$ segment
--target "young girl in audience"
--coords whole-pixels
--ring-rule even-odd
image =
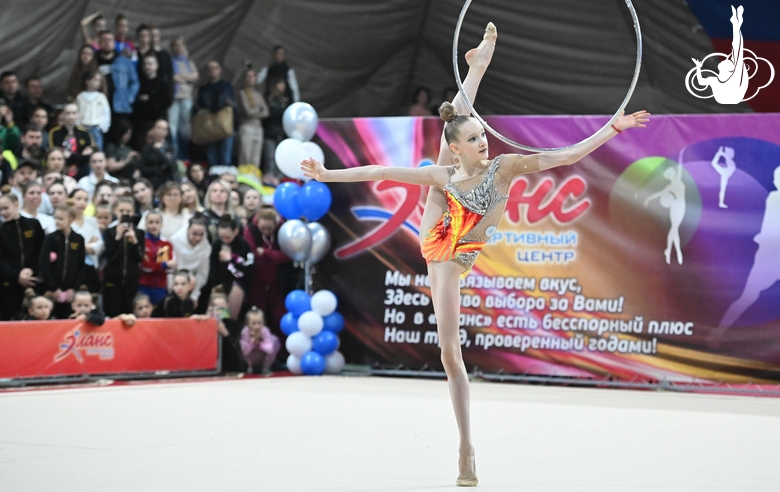
[[[133,315],[138,319],[147,318],[151,318],[154,307],[151,302],[149,296],[143,293],[138,293],[132,300]]]
[[[100,231],[104,233],[108,228],[109,224],[113,221],[112,213],[110,204],[105,203],[101,203],[95,206],[95,218],[98,224]]]
[[[144,256],[141,265],[141,272],[139,284],[139,291],[148,295],[153,305],[157,305],[165,298],[167,291],[167,270],[176,268],[173,247],[170,242],[160,237],[160,233],[162,226],[162,214],[157,211],[150,211],[146,217],[146,228]]]
[[[107,98],[103,92],[104,79],[102,74],[97,70],[87,72],[83,75],[82,92],[79,93],[76,99],[80,117],[80,125],[86,129],[92,136],[96,145],[101,151],[104,149],[103,141],[103,135],[108,132],[111,125],[111,108]]]
[[[166,318],[189,318],[194,312],[195,305],[190,296],[194,287],[194,279],[187,270],[179,270],[173,277],[173,283],[171,291],[161,303],[157,305],[152,314],[153,317]]]
[[[33,320],[38,321],[54,319],[51,314],[54,305],[52,301],[44,296],[36,294],[32,288],[28,288],[25,292],[25,298],[23,302],[23,309],[26,313],[22,318],[22,320]]]
[[[91,292],[100,292],[100,283],[97,271],[99,264],[99,258],[104,251],[105,246],[101,232],[95,217],[87,217],[83,214],[89,203],[89,194],[84,190],[78,188],[70,194],[70,198],[73,204],[72,209],[74,214],[74,218],[71,225],[72,229],[84,238],[85,243],[86,261],[85,276],[83,282]]]
[[[238,319],[248,286],[254,260],[254,254],[244,238],[239,235],[238,222],[228,214],[222,216],[218,226],[218,238],[214,243],[212,250],[210,272],[212,286],[222,285],[223,291],[227,294],[230,316],[234,320]]]
[[[270,330],[265,324],[264,316],[263,312],[254,306],[246,315],[244,328],[242,329],[240,343],[242,352],[252,373],[267,373],[275,360],[281,346],[279,338],[272,334]]]
[[[194,281],[194,287],[190,297],[193,301],[198,313],[204,313],[208,304],[208,298],[199,301],[202,289],[208,283],[212,247],[206,238],[207,220],[202,214],[196,213],[189,221],[188,227],[181,229],[171,237],[170,241],[176,251],[177,267],[188,270]],[[173,287],[173,278],[169,278],[169,288]]]
[[[39,276],[46,296],[54,301],[54,316],[58,319],[67,319],[71,312],[71,304],[76,288],[81,285],[84,279],[86,267],[85,262],[86,255],[84,237],[72,230],[71,225],[76,215],[70,199],[67,204],[56,209],[55,214],[56,231],[46,236],[41,249],[39,265]]]
[[[254,216],[262,205],[262,197],[260,194],[260,192],[253,188],[248,188],[245,192],[243,196],[243,206],[246,212],[246,217],[254,217]]]
[[[82,286],[82,288],[74,294],[71,305],[73,311],[69,318],[77,320],[84,321],[97,326],[102,326],[106,320],[106,316],[98,309],[94,302],[93,294],[86,289],[86,286]]]
[[[247,370],[247,364],[241,352],[240,340],[241,325],[230,318],[227,298],[221,287],[222,286],[218,286],[212,290],[208,306],[207,314],[203,315],[196,315],[191,319],[202,320],[208,320],[214,318],[217,322],[217,331],[222,338],[222,345],[221,366],[223,372],[243,372]]]

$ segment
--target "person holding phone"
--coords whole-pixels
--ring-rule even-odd
[[[143,231],[134,227],[133,217],[134,211],[134,201],[132,197],[126,196],[119,196],[113,206],[113,212],[118,218],[116,225],[105,230],[103,234],[105,249],[106,264],[103,273],[103,308],[108,316],[115,317],[121,314],[133,312],[132,300],[138,291],[140,275],[140,264],[144,256],[145,239]]]

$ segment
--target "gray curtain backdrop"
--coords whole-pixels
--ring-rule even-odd
[[[269,62],[272,45],[283,44],[300,83],[302,100],[311,103],[322,117],[406,115],[415,87],[430,87],[434,104],[441,100],[441,90],[455,85],[450,58],[455,24],[463,3],[459,0],[213,0],[206,1],[6,0],[0,2],[0,70],[16,70],[22,80],[33,74],[42,77],[47,101],[58,103],[63,101],[67,80],[82,41],[78,21],[98,9],[106,16],[111,29],[115,15],[121,11],[130,19],[131,34],[139,23],[153,23],[161,27],[164,48],[176,34],[185,36],[192,57],[201,69],[210,58],[223,62],[225,79],[232,80],[247,59],[258,69]],[[474,0],[463,25],[460,53],[478,43],[488,20],[496,23],[499,31],[498,48],[490,70],[483,83],[476,106],[482,114],[611,114],[620,105],[633,73],[636,46],[629,12],[623,0]],[[634,0],[643,32],[645,54],[640,81],[628,111],[644,108],[654,113],[750,112],[748,105],[725,106],[692,97],[684,88],[684,75],[692,66],[691,57],[701,58],[712,52],[712,45],[683,0]],[[467,68],[463,62],[460,69],[464,78]]]

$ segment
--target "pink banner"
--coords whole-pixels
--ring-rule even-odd
[[[462,286],[461,342],[467,366],[493,372],[599,378],[688,381],[779,382],[780,376],[780,115],[739,115],[655,116],[647,129],[627,131],[575,165],[520,177],[513,184],[504,218]],[[343,349],[354,359],[419,368],[424,365],[440,367],[435,320],[427,286],[427,270],[419,248],[418,232],[426,188],[391,182],[331,184],[335,203],[323,223],[332,233],[334,254],[318,264],[317,281],[337,294],[348,325]],[[326,149],[326,166],[336,168],[373,164],[412,167],[431,165],[437,158],[442,122],[434,118],[379,118],[321,122],[318,134]],[[587,137],[607,121],[605,117],[495,117],[487,121],[504,134],[528,144],[543,147],[567,145]],[[513,152],[491,137],[490,155]]]

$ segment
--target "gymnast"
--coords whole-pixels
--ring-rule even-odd
[[[391,180],[431,187],[421,222],[421,250],[427,264],[443,364],[447,377],[460,437],[458,486],[477,486],[474,446],[471,437],[469,410],[470,401],[468,376],[462,356],[459,331],[460,280],[469,273],[480,251],[495,231],[504,212],[511,182],[517,176],[575,163],[621,132],[631,128],[644,127],[649,120],[649,112],[641,111],[628,116],[621,114],[611,126],[599,132],[594,139],[565,150],[536,155],[502,155],[490,160],[485,130],[475,118],[469,116],[463,93],[459,93],[452,102],[444,102],[438,110],[445,123],[437,165],[418,168],[398,168],[373,165],[337,170],[327,170],[319,160],[307,159],[301,163],[305,176],[324,182],[349,182]],[[496,27],[489,22],[481,44],[464,55],[470,68],[463,85],[467,97],[473,101],[494,52],[497,35]]]

